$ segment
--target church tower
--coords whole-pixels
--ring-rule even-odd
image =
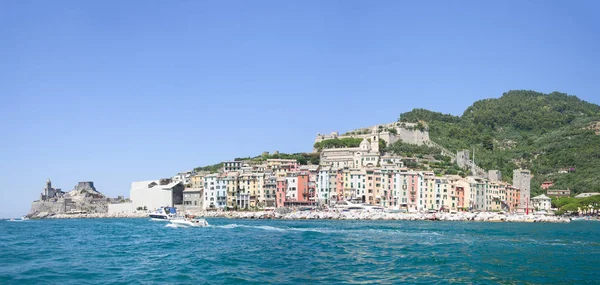
[[[374,152],[379,152],[379,142],[380,138],[379,134],[376,134],[372,136],[371,141],[371,150]]]

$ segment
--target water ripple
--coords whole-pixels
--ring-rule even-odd
[[[167,228],[165,223],[149,222],[145,219],[104,219],[100,220],[53,220],[16,223],[0,222],[0,284],[196,284],[200,283],[221,284],[407,284],[597,284],[600,276],[592,261],[600,260],[600,230],[596,223],[548,224],[520,224],[452,222],[442,223],[399,221],[261,221],[214,219],[208,221],[212,226],[205,228]]]

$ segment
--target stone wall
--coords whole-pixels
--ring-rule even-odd
[[[64,213],[65,211],[65,205],[64,200],[60,199],[56,199],[56,201],[35,201],[32,203],[30,213],[44,213],[42,212],[51,213]]]
[[[380,139],[384,140],[388,145],[394,143],[399,140],[401,140],[407,143],[420,145],[425,144],[430,141],[428,130],[421,131],[415,128],[417,124],[411,123],[400,123],[395,122],[391,123],[372,126],[370,127],[357,129],[347,133],[348,134],[341,135],[337,132],[333,132],[329,134],[316,134],[315,143],[330,139],[355,138],[370,138],[375,135],[379,135]],[[388,128],[395,128],[397,133],[396,135],[387,131]],[[312,150],[316,152],[316,149]]]

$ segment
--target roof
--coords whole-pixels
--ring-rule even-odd
[[[536,200],[538,199],[547,200],[551,200],[551,198],[550,198],[544,194],[540,194],[542,195],[539,195],[535,197],[531,198],[531,200],[535,200],[534,199]]]
[[[182,183],[179,181],[172,182],[168,184],[164,185],[160,185],[160,181],[158,180],[150,180],[148,181],[142,181],[132,182],[131,189],[153,189],[155,188],[168,189],[172,188],[178,184]],[[153,183],[153,181],[156,185],[152,187],[148,187],[149,184]]]
[[[188,188],[183,191],[184,192],[200,192],[203,190],[200,188]]]
[[[575,198],[582,198],[598,195],[600,195],[600,193],[594,192],[592,193],[582,193],[578,195],[575,196]]]

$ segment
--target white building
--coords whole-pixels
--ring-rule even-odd
[[[354,198],[365,202],[366,198],[365,191],[366,185],[365,181],[366,173],[364,170],[351,170],[349,173],[350,178],[349,183],[345,181],[345,190],[348,189],[353,192],[352,193],[351,199]]]
[[[316,198],[319,203],[322,204],[328,203],[331,199],[332,192],[335,192],[335,183],[336,173],[332,173],[332,168],[329,166],[324,166],[319,169],[316,181]]]
[[[184,186],[190,184],[191,182],[190,177],[191,179],[191,171],[187,171],[187,172],[178,173],[170,179],[174,182],[182,182]]]
[[[286,201],[297,201],[298,197],[297,196],[297,176],[295,175],[290,175],[286,177],[287,186],[286,193]]]
[[[134,210],[151,211],[163,206],[171,207],[182,204],[183,200],[183,193],[184,187],[181,182],[171,182],[167,179],[163,179],[159,180],[141,181],[131,183],[130,198],[132,201]]]
[[[134,211],[133,205],[130,201],[129,203],[108,204],[108,213],[109,215],[118,214],[126,214],[133,213]]]
[[[531,198],[531,201],[534,209],[539,210],[550,210],[551,206],[551,198],[550,198],[544,194],[541,194],[541,195]]]
[[[227,181],[225,176],[220,176],[217,174],[211,174],[204,177],[204,195],[203,207],[204,209],[219,208],[223,209],[226,205],[227,199]]]
[[[338,148],[324,149],[321,151],[320,162],[321,165],[326,165],[338,168],[343,168],[345,167],[353,169],[368,167],[376,167],[379,162],[379,138],[378,134],[368,138],[364,138],[358,147],[346,148]]]

